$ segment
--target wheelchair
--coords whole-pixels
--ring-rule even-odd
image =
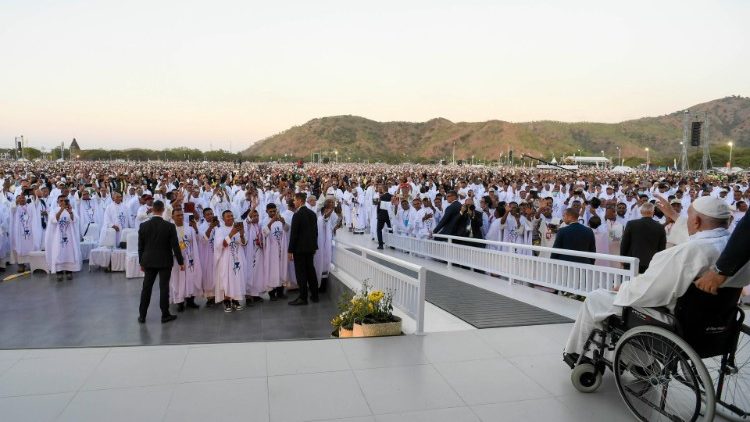
[[[594,392],[600,385],[606,368],[613,372],[619,394],[638,421],[680,421],[713,420],[715,412],[732,421],[750,421],[750,328],[744,324],[744,312],[738,305],[741,289],[721,288],[718,295],[710,295],[692,286],[679,298],[673,314],[667,308],[623,308],[622,316],[613,316],[604,321],[603,328],[592,330],[580,355],[564,355],[564,360],[572,369],[571,380],[575,388],[584,393]]]

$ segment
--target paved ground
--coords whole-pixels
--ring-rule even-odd
[[[226,315],[222,307],[204,308],[179,313],[177,321],[164,325],[160,324],[160,311],[158,307],[158,287],[155,287],[146,325],[136,323],[142,279],[126,279],[123,273],[85,272],[75,273],[75,280],[58,283],[55,279],[40,272],[0,284],[0,349],[25,348],[74,347],[240,342],[285,339],[312,339],[329,337],[332,330],[330,320],[336,313],[336,302],[344,286],[334,281],[329,292],[321,296],[321,302],[304,307],[290,307],[285,301],[269,302]],[[11,266],[5,274],[11,274],[16,268]]]
[[[3,421],[98,421],[202,421],[227,418],[232,420],[269,421],[341,420],[348,421],[451,421],[630,421],[630,416],[618,397],[612,376],[607,376],[600,392],[588,395],[577,393],[569,383],[569,369],[561,362],[559,350],[570,325],[551,325],[452,332],[390,338],[326,340],[211,345],[0,351],[0,413]]]

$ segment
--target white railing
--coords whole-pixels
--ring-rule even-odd
[[[373,288],[384,291],[389,290],[393,292],[393,305],[397,308],[416,321],[416,333],[421,335],[424,331],[424,320],[426,277],[426,271],[424,267],[359,246],[346,243],[336,239],[334,243],[332,261],[338,270],[343,271],[359,282],[367,281]],[[414,275],[403,273],[376,261],[381,260],[405,269]]]
[[[521,244],[492,241],[444,235],[435,235],[433,239],[420,239],[384,231],[383,236],[386,245],[402,251],[447,262],[448,266],[456,264],[506,278],[512,283],[517,281],[550,288],[575,294],[584,295],[596,289],[612,290],[638,274],[638,258],[551,248]],[[593,259],[613,263],[614,266],[595,265],[549,258],[552,253]],[[624,269],[621,264],[629,264],[629,269]],[[532,252],[538,252],[540,256],[534,256]],[[435,238],[446,239],[440,242]]]

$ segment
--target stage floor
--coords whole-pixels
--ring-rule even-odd
[[[139,301],[142,278],[126,279],[123,273],[108,273],[98,270],[91,272],[85,270],[74,274],[74,280],[57,282],[55,277],[40,272],[0,283],[0,349],[80,347],[246,342],[251,341],[328,338],[332,330],[330,320],[336,313],[336,303],[345,286],[334,279],[330,279],[328,293],[322,294],[320,303],[296,307],[287,305],[288,301],[296,297],[296,292],[289,292],[289,299],[275,302],[266,301],[238,312],[225,313],[222,306],[204,308],[205,299],[199,299],[200,309],[177,313],[174,304],[171,311],[179,318],[167,324],[161,324],[158,303],[158,285],[154,289],[146,324],[137,323]],[[15,273],[16,266],[11,266],[0,276],[4,277]]]

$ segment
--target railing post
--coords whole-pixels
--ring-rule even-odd
[[[418,277],[419,289],[418,293],[417,316],[416,314],[417,323],[416,334],[420,335],[424,334],[425,305],[426,295],[426,287],[427,271],[425,267],[421,267],[419,271]]]
[[[450,254],[452,242],[452,238],[448,238],[447,241],[448,245],[449,245],[447,249],[446,247],[446,259],[447,265],[449,268],[452,267],[451,257]]]

